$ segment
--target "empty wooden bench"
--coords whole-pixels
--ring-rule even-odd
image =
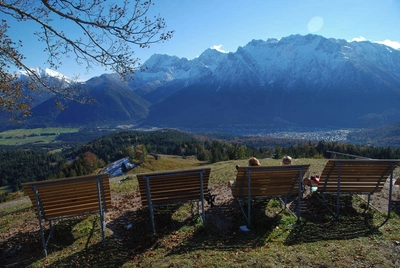
[[[379,160],[357,159],[346,160],[340,159],[331,159],[326,164],[321,175],[317,191],[323,195],[323,203],[329,210],[329,206],[326,205],[325,195],[332,194],[337,195],[336,206],[336,216],[338,217],[340,213],[340,196],[346,194],[364,194],[368,196],[368,207],[370,204],[370,196],[381,191],[388,178],[390,178],[390,188],[388,202],[388,216],[389,218],[391,204],[393,180],[393,170],[399,165],[400,160]]]
[[[292,165],[288,166],[255,166],[237,167],[237,174],[235,183],[232,189],[233,196],[238,199],[241,208],[244,215],[247,220],[248,225],[250,225],[250,209],[251,199],[256,198],[279,198],[284,204],[285,208],[287,208],[286,203],[287,198],[293,196],[298,196],[297,216],[299,217],[300,213],[300,203],[302,191],[302,180],[310,165]],[[243,202],[247,197],[247,217],[243,207]]]
[[[43,248],[47,257],[47,245],[53,234],[54,228],[53,222],[64,218],[99,212],[102,237],[104,243],[104,235],[105,223],[104,216],[106,211],[111,208],[111,198],[108,174],[91,175],[59,179],[26,183],[22,184],[23,188],[29,197],[32,203],[38,218],[41,232]],[[50,225],[50,232],[48,238],[45,240],[43,224],[43,221],[48,221]]]
[[[149,207],[152,223],[153,233],[156,233],[156,230],[154,220],[154,207],[180,203],[196,202],[198,207],[201,202],[201,218],[204,225],[205,219],[205,214],[204,205],[205,195],[208,191],[208,183],[210,172],[210,168],[194,168],[196,169],[180,170],[140,174],[137,175],[142,205]]]

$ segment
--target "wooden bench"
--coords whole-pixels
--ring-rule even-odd
[[[204,225],[205,219],[205,215],[204,204],[205,194],[208,190],[208,183],[210,172],[210,168],[197,168],[193,169],[151,173],[141,174],[136,175],[138,180],[142,206],[148,206],[150,212],[152,223],[153,233],[156,233],[154,218],[154,207],[180,203],[195,202],[199,205],[201,202],[201,218]]]
[[[367,203],[369,208],[370,202],[370,196],[381,191],[387,179],[390,178],[389,205],[388,217],[389,217],[391,204],[393,180],[393,170],[399,165],[400,160],[379,160],[357,159],[346,160],[340,159],[331,159],[326,164],[321,175],[317,191],[323,195],[323,202],[326,207],[330,209],[325,200],[325,195],[333,194],[337,195],[336,206],[336,214],[331,210],[338,218],[340,211],[340,196],[344,194],[366,194],[368,197]]]
[[[310,165],[291,165],[289,166],[256,166],[238,167],[236,179],[234,186],[232,188],[232,193],[234,197],[238,199],[241,208],[244,215],[247,220],[248,225],[250,225],[250,209],[251,199],[256,198],[277,198],[284,203],[285,208],[287,208],[286,203],[288,197],[294,196],[298,196],[297,217],[300,215],[300,203],[302,191],[302,180]],[[243,207],[243,202],[247,197],[247,217]]]
[[[38,218],[41,232],[43,248],[47,257],[47,245],[49,240],[53,235],[54,228],[53,222],[64,218],[99,212],[103,243],[104,241],[104,232],[105,226],[104,215],[107,210],[111,208],[111,198],[108,174],[91,175],[35,182],[23,183],[23,188],[29,197],[32,203]],[[47,239],[45,239],[43,225],[42,221],[48,221],[50,224],[50,233]]]

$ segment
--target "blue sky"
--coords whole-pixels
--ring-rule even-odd
[[[244,46],[253,39],[281,38],[294,34],[305,35],[311,33],[331,38],[350,40],[367,40],[373,42],[383,42],[400,50],[400,0],[246,0],[153,0],[154,5],[151,10],[152,14],[159,14],[165,18],[169,30],[175,30],[174,38],[164,43],[152,45],[149,49],[135,48],[136,56],[140,58],[142,63],[155,53],[165,54],[192,59],[198,56],[208,48],[214,48],[227,52],[235,52],[239,46]],[[13,23],[11,19],[0,13],[0,18],[5,18],[12,27],[9,34],[14,38],[21,39],[24,43],[23,52],[27,59],[26,63],[33,68],[40,67],[45,68],[46,54],[42,53],[45,44],[39,42],[33,34],[35,27],[31,24]],[[73,59],[63,59],[63,65],[58,71],[69,77],[80,74],[82,80],[108,72],[99,66],[86,75],[84,67],[76,64]],[[64,31],[68,34],[70,27],[65,27]]]

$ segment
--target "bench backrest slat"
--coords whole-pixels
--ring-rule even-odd
[[[203,179],[203,193],[207,193],[208,187],[208,183],[210,172],[210,168],[198,168],[194,169],[160,172],[154,173],[138,174],[137,177],[139,184],[139,189],[141,197],[142,206],[147,206],[148,202],[147,197],[146,177],[149,180],[152,204],[157,205],[182,202],[186,202],[200,200],[201,196],[200,177],[202,173]]]
[[[34,189],[37,189],[41,207],[40,210],[42,218],[48,220],[72,216],[87,213],[99,212],[99,203],[97,179],[100,179],[100,193],[101,202],[104,212],[111,208],[111,197],[108,174],[95,174],[97,175],[92,175],[59,179],[27,183],[21,184],[28,195],[36,212],[38,209],[36,199],[36,195]]]
[[[299,191],[299,170],[302,169],[301,179],[308,170],[310,165],[293,165],[289,166],[262,166],[240,167],[238,168],[235,185],[233,191],[233,197],[242,197],[248,193],[248,176],[250,173],[251,179],[251,196],[254,197],[282,196],[297,195]]]
[[[317,191],[320,192],[337,192],[339,188],[342,193],[368,193],[370,194],[381,191],[392,170],[392,165],[399,165],[399,160],[366,160],[354,159],[349,160],[339,159],[331,159],[326,164],[322,172]],[[338,182],[340,178],[340,189]]]

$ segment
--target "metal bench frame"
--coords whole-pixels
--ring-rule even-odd
[[[63,179],[57,179],[46,181],[27,183],[22,184],[24,188],[28,187],[33,191],[34,199],[30,196],[32,202],[36,211],[39,222],[40,231],[42,240],[42,245],[46,258],[48,254],[47,250],[47,246],[54,233],[54,222],[67,218],[91,214],[99,213],[100,219],[101,232],[103,244],[105,243],[105,214],[111,203],[111,198],[106,196],[103,183],[103,178],[104,174],[99,174],[97,175],[76,177]],[[62,215],[54,217],[47,217],[46,212],[46,208],[41,198],[41,192],[46,191],[46,187],[55,186],[65,187],[67,185],[72,185],[79,182],[84,182],[86,181],[94,181],[97,188],[97,195],[98,209],[82,212],[84,213],[74,213],[72,212]],[[47,238],[45,237],[44,230],[43,221],[48,221],[50,225],[50,232]]]
[[[393,170],[400,164],[400,160],[382,160],[360,159],[352,159],[348,160],[338,159],[331,159],[324,168],[330,168],[327,171],[323,170],[317,191],[322,195],[323,199],[322,199],[324,206],[334,214],[338,218],[340,215],[340,196],[346,194],[351,195],[360,194],[364,194],[368,196],[367,201],[367,207],[365,211],[371,206],[370,203],[371,195],[381,191],[388,177],[390,181],[389,189],[388,208],[388,215],[385,222],[389,219],[392,204]],[[381,174],[378,174],[379,178],[374,182],[373,190],[367,192],[362,190],[363,182],[362,178],[359,179],[359,184],[360,190],[348,191],[344,191],[341,187],[341,176],[344,176],[341,171],[342,166],[348,165],[361,167],[366,166],[372,167],[375,166],[385,165],[387,166]],[[337,195],[336,204],[336,213],[326,204],[326,195]],[[336,191],[332,191],[326,190],[327,186],[333,179],[337,187]],[[331,174],[337,171],[337,176]],[[331,161],[334,165],[328,165]],[[346,173],[347,175],[351,173]],[[358,172],[359,170],[354,171]]]
[[[251,200],[258,198],[274,198],[279,199],[286,209],[291,213],[299,218],[301,213],[300,208],[300,203],[302,198],[303,190],[303,177],[305,173],[309,168],[310,165],[292,165],[290,166],[262,166],[242,167],[238,167],[238,174],[234,188],[240,187],[239,194],[240,195],[236,196],[240,207],[247,222],[248,226],[250,226],[251,220]],[[296,176],[288,179],[293,179],[293,183],[287,185],[287,194],[277,194],[259,195],[255,196],[252,191],[252,178],[252,174],[261,173],[267,173],[270,171],[284,171],[293,170]],[[287,198],[297,195],[297,210],[296,214],[290,210],[287,206]],[[247,197],[247,216],[244,210],[244,201]],[[240,178],[239,173],[239,169],[244,169],[242,178]],[[247,193],[244,193],[245,183],[246,179],[248,187],[247,188]],[[268,184],[264,185],[264,187],[268,189]]]
[[[205,190],[208,186],[208,181],[210,172],[210,168],[203,168],[201,169],[191,169],[187,170],[171,171],[152,173],[142,174],[138,174],[137,177],[139,181],[139,186],[141,194],[142,201],[142,205],[145,205],[147,203],[150,213],[152,224],[153,233],[156,234],[156,231],[154,215],[154,207],[166,206],[174,204],[183,204],[193,202],[197,204],[198,213],[201,217],[202,224],[205,225],[205,209],[204,205],[205,195]],[[198,182],[199,190],[198,194],[193,195],[189,198],[184,197],[177,201],[170,202],[167,200],[164,202],[153,202],[152,181],[157,180],[167,180],[179,176],[184,176],[186,175],[198,175]],[[179,191],[180,188],[185,188],[185,182],[186,181],[182,180],[179,186],[173,190]],[[167,199],[172,196],[166,193],[165,193],[164,197]],[[146,199],[144,199],[143,195],[145,192]]]

